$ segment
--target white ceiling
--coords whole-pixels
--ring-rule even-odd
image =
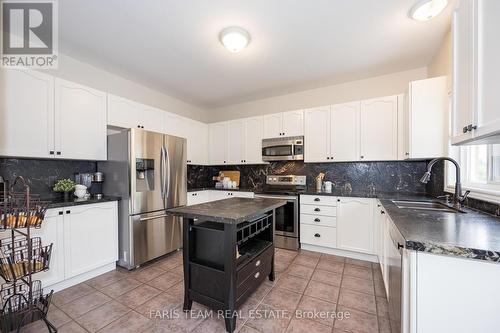
[[[417,0],[152,0],[59,0],[60,52],[202,107],[210,108],[314,88],[427,65],[438,48],[450,25],[451,5],[440,16],[429,22],[418,22],[407,18],[407,12]],[[252,41],[247,49],[237,54],[230,53],[221,46],[217,34],[225,27],[234,25],[244,27],[252,35]]]

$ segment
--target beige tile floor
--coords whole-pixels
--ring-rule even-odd
[[[275,251],[277,277],[275,282],[266,281],[242,307],[237,323],[237,331],[243,333],[294,332],[319,333],[323,332],[336,333],[344,332],[361,333],[390,332],[387,303],[381,274],[378,265],[363,261],[305,251],[296,252],[279,249]],[[57,293],[53,297],[49,318],[61,333],[74,333],[97,332],[116,333],[225,332],[223,319],[208,315],[210,310],[196,303],[193,304],[193,316],[186,318],[182,311],[183,287],[182,253],[177,252],[132,272],[118,269]],[[310,314],[314,311],[345,314],[347,318],[337,319],[327,316],[306,319],[294,315],[297,310]],[[25,328],[23,332],[46,332],[41,322],[36,322]]]

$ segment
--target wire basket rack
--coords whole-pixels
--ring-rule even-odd
[[[29,185],[23,177],[17,177],[8,191],[3,196],[3,200],[0,204],[0,231],[10,230],[10,236],[0,239],[0,276],[7,282],[0,287],[0,302],[2,306],[0,310],[0,326],[3,332],[9,332],[13,331],[20,332],[22,327],[36,320],[43,320],[49,332],[54,333],[58,330],[46,319],[53,292],[44,295],[41,282],[32,278],[33,274],[49,269],[50,260],[52,251],[52,244],[43,246],[41,237],[31,237],[31,229],[41,227],[49,203],[40,200],[39,196],[31,194]]]

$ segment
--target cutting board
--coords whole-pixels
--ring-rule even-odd
[[[239,187],[240,183],[240,171],[222,171],[224,177],[229,177],[231,180],[236,182],[236,186]]]

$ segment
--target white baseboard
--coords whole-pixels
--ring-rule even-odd
[[[374,255],[361,253],[350,251],[344,250],[325,247],[313,245],[305,244],[301,244],[301,249],[316,252],[318,252],[340,256],[356,259],[368,261],[376,263],[379,263],[378,256]]]
[[[105,273],[116,269],[116,263],[112,262],[114,263],[107,264],[91,271],[87,272],[54,284],[42,287],[47,291],[52,290],[57,292],[70,287],[78,284],[90,279],[98,276]]]

